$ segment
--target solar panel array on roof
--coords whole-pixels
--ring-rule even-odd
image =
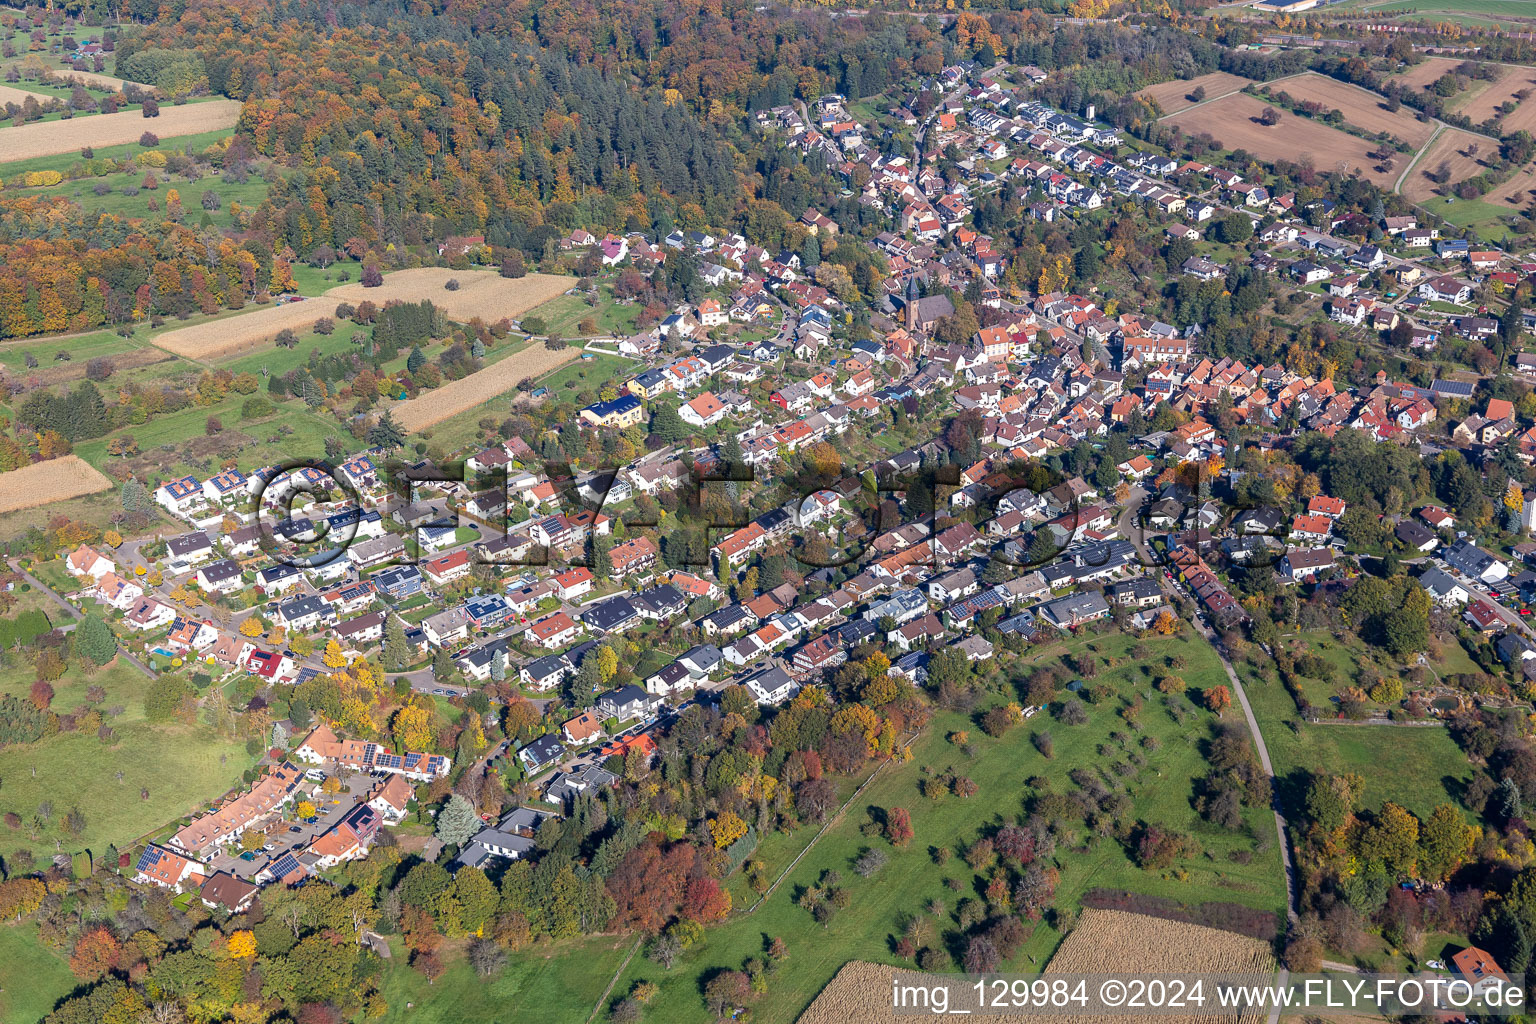
[[[301,872],[303,868],[292,853],[285,853],[272,863],[271,869],[274,875],[279,878],[284,878],[295,872]]]
[[[147,872],[153,869],[163,857],[164,851],[154,846],[147,846],[141,854],[136,866],[136,872]]]
[[[397,770],[401,768],[403,761],[399,755],[389,754],[379,754],[372,759],[371,764],[376,768],[392,770]]]

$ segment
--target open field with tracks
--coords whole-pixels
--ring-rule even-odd
[[[241,110],[241,102],[232,100],[214,100],[202,103],[163,107],[158,117],[146,119],[137,111],[95,115],[67,120],[42,121],[24,125],[0,128],[0,151],[4,152],[6,160],[19,160],[75,152],[85,146],[98,147],[136,142],[146,130],[164,138],[234,128]]]
[[[1482,200],[1513,211],[1522,211],[1528,209],[1536,197],[1536,168],[1527,168],[1492,190]]]
[[[1198,101],[1188,98],[1197,88],[1204,88],[1206,98],[1212,98],[1244,88],[1251,80],[1241,76],[1224,72],[1213,72],[1187,80],[1179,80],[1163,83],[1140,90],[1137,96],[1155,100],[1164,114],[1174,113],[1194,105]]]
[[[1314,120],[1285,112],[1278,124],[1268,128],[1258,122],[1266,104],[1262,100],[1243,94],[1235,94],[1164,119],[1166,123],[1176,124],[1191,134],[1209,133],[1226,150],[1244,149],[1265,161],[1284,160],[1310,163],[1319,170],[1335,170],[1342,164],[1344,169],[1389,188],[1399,172],[1378,170],[1377,162],[1366,155],[1377,147],[1373,144]]]
[[[1414,166],[1402,184],[1401,193],[1413,202],[1424,203],[1438,195],[1440,190],[1480,173],[1484,168],[1478,157],[1487,152],[1497,150],[1486,138],[1459,130],[1445,129]],[[1445,184],[1438,184],[1429,176],[1440,174],[1443,169],[1450,174]]]
[[[110,489],[115,486],[112,481],[78,456],[72,454],[0,474],[0,514],[44,505]]]
[[[576,284],[576,279],[568,276],[533,273],[517,279],[504,278],[494,270],[454,270],[447,268],[415,268],[386,274],[384,284],[377,288],[364,288],[359,282],[342,285],[326,293],[327,298],[355,303],[370,300],[379,305],[391,300],[418,302],[425,298],[446,311],[450,319],[464,322],[478,317],[490,324],[504,318],[516,318],[536,306],[565,292]],[[460,287],[452,292],[445,287],[449,280],[458,280]]]
[[[535,344],[463,378],[392,407],[397,420],[406,431],[419,431],[512,390],[525,378],[537,378],[580,356],[580,349],[572,346],[554,352],[541,343]]]
[[[1428,88],[1443,75],[1453,72],[1463,61],[1444,57],[1427,57],[1418,63],[1398,74],[1390,76],[1387,80],[1422,89]]]
[[[1401,107],[1395,112],[1387,109],[1387,100],[1375,93],[1322,75],[1305,74],[1269,83],[1266,89],[1271,93],[1287,92],[1293,99],[1315,101],[1327,107],[1342,111],[1348,124],[1371,133],[1387,133],[1401,139],[1416,148],[1422,146],[1433,133],[1435,125],[1432,121],[1419,121],[1411,108]],[[1296,116],[1281,123],[1288,130],[1304,118]]]

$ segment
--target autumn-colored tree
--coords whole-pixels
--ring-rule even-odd
[[[1226,685],[1218,685],[1208,688],[1204,693],[1204,701],[1207,707],[1219,716],[1231,705],[1231,693]]]
[[[76,942],[69,960],[70,969],[79,979],[93,982],[115,969],[121,955],[121,944],[109,928],[98,924],[84,932]]]
[[[253,614],[244,619],[240,624],[239,631],[243,636],[250,637],[255,637],[261,635],[263,628],[261,623],[259,617]]]
[[[423,751],[430,745],[433,735],[431,714],[424,708],[414,703],[402,707],[396,711],[391,721],[391,726],[397,743],[403,751]]]
[[[912,840],[915,834],[909,812],[901,807],[890,807],[886,813],[886,838],[893,846],[900,847]]]
[[[16,877],[0,883],[0,919],[19,919],[36,911],[47,894],[47,889],[39,879],[28,877]]]
[[[232,933],[227,940],[227,951],[231,959],[240,960],[246,960],[253,959],[257,953],[257,944],[253,931],[242,929]]]
[[[323,664],[328,668],[335,669],[344,668],[347,664],[347,659],[338,642],[333,638],[327,641],[322,658]]]
[[[295,809],[295,813],[298,818],[302,820],[308,819],[316,816],[317,812],[317,808],[313,802],[306,800],[300,800]]]
[[[738,815],[731,811],[726,811],[715,818],[711,819],[708,826],[716,848],[725,849],[747,833],[747,825]]]

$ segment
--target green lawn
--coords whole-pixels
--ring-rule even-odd
[[[366,329],[349,320],[337,321],[332,334],[324,335],[312,331],[299,335],[299,344],[290,350],[269,342],[263,347],[241,353],[227,361],[217,360],[219,366],[237,373],[249,371],[260,375],[265,371],[276,377],[307,364],[312,353],[317,350],[323,355],[363,351],[351,343],[351,335],[356,331]]]
[[[1308,724],[1300,721],[1291,698],[1273,675],[1262,675],[1252,665],[1236,662],[1265,740],[1280,787],[1282,800],[1295,801],[1307,771],[1356,772],[1364,779],[1362,806],[1374,809],[1389,799],[1424,817],[1439,803],[1450,802],[1460,806],[1460,793],[1474,773],[1466,757],[1442,727],[1417,727]]]
[[[67,176],[71,167],[82,161],[78,153],[66,153],[0,163],[0,180],[8,180],[16,174],[38,170],[57,170]],[[232,134],[230,129],[202,133],[162,138],[156,150],[167,153],[178,151],[197,153]],[[94,147],[94,158],[111,157],[115,159],[131,158],[146,150],[136,143],[126,143],[121,145]],[[153,127],[152,118],[146,121],[146,130]],[[54,191],[67,187],[67,184],[54,187]],[[163,170],[156,175],[163,176]]]
[[[127,217],[161,219],[167,215],[167,195],[172,188],[179,192],[184,222],[194,227],[202,225],[203,216],[206,211],[211,226],[225,230],[234,226],[234,209],[254,210],[267,195],[268,185],[259,177],[250,177],[242,184],[225,183],[216,173],[205,176],[194,182],[175,177],[167,177],[162,170],[155,170],[160,186],[152,191],[143,189],[144,168],[127,172],[68,180],[56,186],[17,190],[17,195],[64,196],[80,205],[83,210]],[[201,200],[208,191],[220,197],[217,209],[205,211]],[[99,185],[109,186],[110,190],[104,194],[96,194]],[[152,200],[159,209],[149,208]]]
[[[297,264],[292,267],[293,278],[299,293],[308,296],[315,296],[348,281],[359,281],[361,274],[361,262],[346,260],[324,268],[311,267],[305,264]]]
[[[26,358],[29,352],[37,361],[39,371],[62,363],[54,358],[57,352],[69,352],[72,362],[82,362],[101,356],[119,355],[142,347],[146,343],[139,338],[123,338],[110,331],[101,331],[65,338],[20,339],[0,344],[0,363],[8,369],[26,371]]]
[[[11,1022],[35,1022],[47,1015],[58,1001],[71,993],[78,983],[65,961],[44,946],[34,922],[0,925],[0,1019]]]
[[[143,718],[143,700],[149,680],[133,666],[120,661],[88,678],[74,666],[55,684],[55,711],[66,712],[84,702],[86,688],[94,684],[107,689],[102,707],[122,706],[124,712],[110,720],[117,737],[105,745],[94,734],[62,733],[29,745],[0,749],[0,813],[15,811],[25,822],[19,830],[0,830],[0,856],[28,847],[41,860],[53,856],[60,840],[65,850],[89,849],[100,855],[108,842],[123,846],[160,825],[198,809],[239,782],[240,773],[252,763],[242,739],[222,738],[203,726],[151,724]],[[0,673],[0,692],[25,694],[31,683],[31,672],[10,668]],[[85,813],[87,828],[79,838],[64,836],[58,822],[75,805]],[[53,803],[54,822],[34,835],[30,822],[43,802]]]
[[[1056,741],[1054,760],[1046,761],[1031,744],[1031,733],[1042,726],[1038,717],[998,739],[987,738],[967,717],[941,713],[915,743],[911,762],[887,768],[753,915],[740,914],[708,932],[704,943],[687,952],[670,972],[637,956],[613,995],[623,995],[639,980],[656,981],[662,989],[646,1017],[671,1021],[704,1020],[700,980],[716,968],[739,968],[747,957],[761,954],[768,937],[784,938],[790,959],[770,980],[768,993],[757,1000],[754,1013],[759,1020],[792,1021],[849,958],[897,963],[890,946],[906,915],[920,913],[931,898],[945,902],[940,932],[955,930],[951,914],[961,897],[975,894],[976,877],[958,856],[983,826],[1021,815],[1031,792],[1024,780],[1037,775],[1049,778],[1056,792],[1071,791],[1068,773],[1076,768],[1102,769],[1129,756],[1113,734],[1131,731],[1116,712],[1123,699],[1150,688],[1146,672],[1127,661],[1097,677],[1113,685],[1118,698],[1090,708],[1090,723],[1080,727],[1048,724]],[[1133,799],[1136,817],[1194,834],[1206,852],[1176,866],[1188,876],[1144,871],[1134,866],[1118,842],[1078,832],[1075,848],[1059,847],[1054,859],[1061,873],[1057,905],[1070,905],[1094,887],[1124,888],[1190,902],[1222,899],[1282,913],[1284,893],[1278,853],[1264,809],[1248,810],[1246,834],[1214,830],[1199,820],[1191,806],[1192,780],[1206,771],[1200,749],[1214,718],[1198,711],[1179,726],[1154,692],[1139,716],[1142,734],[1158,738],[1158,749],[1134,748],[1148,763],[1127,781],[1105,773],[1106,785],[1123,787]],[[823,928],[794,903],[798,888],[813,883],[826,868],[840,871],[853,901]],[[1218,660],[1203,642],[1182,638],[1151,641],[1156,661],[1179,652],[1189,661],[1182,673],[1193,689],[1222,677]],[[902,850],[860,834],[866,806],[911,810],[917,839]],[[924,765],[968,775],[980,786],[970,801],[948,796],[933,802],[917,792]],[[1042,922],[1010,968],[1029,972],[1044,963],[1061,937]],[[851,870],[851,862],[866,845],[884,848],[890,860],[877,876],[864,880]],[[1103,655],[1122,657],[1133,642],[1124,636],[1098,637]],[[969,756],[946,738],[957,729],[969,730],[974,753]],[[957,855],[941,868],[929,851],[948,846]],[[565,1020],[582,1021],[587,1009],[574,1006]],[[945,878],[959,879],[960,892],[945,887]],[[1235,851],[1249,858],[1246,864],[1227,858]]]
[[[188,461],[183,446],[189,439],[203,436],[208,417],[219,417],[226,431],[239,431],[254,439],[240,450],[240,464],[248,469],[284,460],[323,456],[325,437],[343,432],[339,424],[307,411],[300,402],[290,400],[279,404],[276,413],[255,422],[241,419],[241,406],[247,396],[234,393],[212,406],[194,407],[150,419],[146,424],[129,426],[76,446],[74,452],[104,471],[116,458],[107,452],[107,444],[114,436],[130,435],[146,455],[159,446],[172,446],[166,455],[165,474],[207,475],[211,464],[208,460]]]
[[[512,955],[506,968],[491,979],[479,979],[461,958],[455,958],[449,970],[433,984],[406,965],[403,945],[393,943],[394,959],[382,978],[382,991],[389,1009],[381,1019],[388,1024],[512,1024],[556,1024],[560,1022],[584,1022],[634,940],[610,937],[568,941]]]
[[[579,392],[600,389],[605,383],[621,381],[637,370],[640,364],[626,357],[601,353],[589,353],[593,358],[575,360],[539,379],[538,384],[549,389],[554,396],[560,397],[569,391]]]
[[[641,309],[638,303],[619,304],[612,296],[611,282],[603,282],[597,286],[600,297],[594,305],[589,305],[584,295],[560,295],[532,309],[521,318],[525,321],[533,317],[542,318],[546,324],[548,332],[569,338],[581,335],[578,325],[585,319],[593,320],[598,335],[619,335],[633,333],[635,322]]]

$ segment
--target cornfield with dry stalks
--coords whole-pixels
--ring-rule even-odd
[[[1266,942],[1227,931],[1116,910],[1086,909],[1042,974],[1104,975],[1235,974],[1273,977],[1278,967]],[[848,962],[799,1018],[797,1024],[909,1024],[915,1017],[895,1013],[892,981],[899,978],[903,985],[920,980],[914,970],[858,961]],[[993,1024],[1105,1024],[1187,1024],[1223,1021],[1232,1024],[1258,1024],[1263,1014],[1233,1010],[1228,1015],[1191,1017],[1173,1015],[1096,1017],[1091,1014],[998,1014],[990,1007],[979,1018]],[[957,975],[932,975],[933,981],[946,980],[951,994],[951,1006],[960,1006],[958,995],[976,980]]]
[[[1271,977],[1278,969],[1270,946],[1263,941],[1227,931],[1118,910],[1085,909],[1078,924],[1064,940],[1043,974],[1079,974],[1148,975],[1177,973],[1200,974],[1244,974]],[[1160,1015],[1143,1018],[1115,1017],[1117,1024],[1129,1024],[1142,1020],[1164,1024],[1219,1020],[1245,1024],[1262,1019],[1263,1014],[1233,1010],[1230,1015],[1190,1017]],[[1061,1024],[1099,1024],[1090,1016],[1051,1017]]]
[[[31,508],[111,489],[115,485],[112,481],[78,456],[71,454],[0,474],[0,514]]]

